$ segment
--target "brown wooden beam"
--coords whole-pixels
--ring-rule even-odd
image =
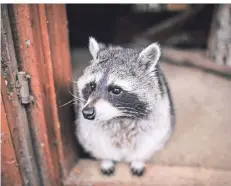
[[[50,46],[51,57],[52,61],[53,75],[56,96],[58,115],[60,123],[61,136],[62,142],[62,147],[63,155],[59,157],[63,165],[64,175],[65,177],[76,162],[78,156],[76,139],[74,129],[75,131],[74,120],[74,113],[72,108],[70,104],[64,107],[60,106],[66,103],[73,99],[72,95],[68,92],[72,92],[72,85],[71,81],[72,77],[72,73],[70,60],[70,54],[68,32],[68,26],[65,5],[59,5],[52,4],[48,5],[45,5],[45,9],[47,18],[47,23]]]
[[[62,143],[60,139],[60,131],[58,128],[60,125],[56,108],[56,97],[54,85],[52,64],[51,63],[49,39],[47,33],[47,23],[44,5],[37,5],[35,4],[31,5],[25,4],[23,5],[10,5],[11,21],[15,43],[16,53],[19,63],[20,70],[24,71],[30,75],[30,88],[34,101],[27,106],[27,113],[31,129],[31,133],[34,140],[34,147],[36,150],[38,164],[43,184],[48,186],[51,185],[61,185],[62,173],[62,162],[59,161],[62,154],[60,147]]]
[[[36,151],[38,155],[37,158],[42,180],[45,185],[60,185],[63,179],[69,172],[77,160],[77,154],[74,133],[75,128],[73,124],[74,118],[70,105],[63,107],[58,106],[71,100],[73,96],[68,92],[72,89],[71,82],[71,72],[69,48],[68,38],[67,23],[65,5],[46,5],[42,4],[38,5],[10,5],[11,21],[15,43],[16,52],[19,63],[19,68],[30,75],[30,88],[34,101],[26,107]]]
[[[18,164],[23,185],[30,185],[34,186],[42,184],[39,179],[40,178],[37,167],[36,162],[36,156],[33,147],[33,143],[31,139],[30,130],[25,109],[21,104],[18,95],[18,90],[17,86],[16,77],[18,70],[18,65],[16,59],[13,40],[12,37],[11,28],[7,9],[7,5],[2,5],[1,8],[1,52],[2,56],[1,65],[1,89],[2,103],[4,106],[7,121],[11,135]],[[15,177],[15,181],[19,178]]]
[[[1,184],[4,185],[22,185],[22,182],[18,166],[19,166],[18,162],[17,162],[13,144],[12,141],[10,132],[7,120],[6,115],[5,109],[3,104],[2,97],[1,98],[1,146],[2,150],[1,159]]]
[[[162,60],[167,62],[179,65],[183,65],[195,67],[210,72],[220,75],[226,76],[231,78],[231,68],[230,66],[220,65],[217,64],[211,60],[207,57],[205,51],[199,50],[183,50],[172,48],[163,47],[162,50]]]

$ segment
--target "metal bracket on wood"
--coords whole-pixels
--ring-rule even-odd
[[[21,71],[17,73],[18,79],[18,87],[20,91],[19,90],[19,94],[21,101],[22,104],[27,104],[31,103],[33,99],[31,98],[33,98],[30,94],[29,89],[29,85],[28,81],[30,78],[30,76],[25,72]]]

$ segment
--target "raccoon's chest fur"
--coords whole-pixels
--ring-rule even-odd
[[[113,121],[109,123],[92,123],[86,120],[83,120],[78,129],[78,133],[77,135],[80,142],[84,147],[86,151],[87,151],[95,157],[99,159],[111,159],[117,161],[121,161],[126,160],[135,149],[138,143],[137,138],[142,131],[142,129],[137,127],[137,122],[135,121],[125,122],[127,121]],[[82,123],[84,126],[83,128]]]
[[[127,161],[127,162],[138,159],[139,160],[146,160],[150,158],[154,152],[160,150],[164,146],[166,142],[169,138],[172,132],[171,118],[171,114],[169,108],[169,104],[166,98],[158,107],[158,112],[153,112],[147,120],[138,120],[140,121],[133,120],[129,121],[117,119],[108,123],[97,123],[97,121],[92,121],[84,119],[80,113],[79,115],[79,119],[80,120],[76,121],[77,127],[77,133],[78,139],[81,144],[85,150],[92,154],[95,158],[100,159],[108,159],[116,161]]]
[[[145,128],[138,126],[138,122],[135,120],[121,119],[117,119],[106,123],[102,123],[101,126],[104,131],[110,136],[112,146],[114,146],[118,148],[135,148],[136,140],[137,135]]]
[[[78,134],[80,142],[82,142],[83,146],[90,152],[94,151],[94,147],[92,146],[100,146],[103,148],[102,149],[107,146],[111,148],[120,149],[134,149],[136,144],[136,139],[139,133],[143,131],[143,127],[138,127],[138,122],[134,120],[130,120],[118,119],[107,122],[88,121],[83,119],[83,121],[85,124],[84,128],[80,125],[78,128]]]

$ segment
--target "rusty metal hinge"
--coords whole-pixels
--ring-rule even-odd
[[[30,94],[29,87],[29,83],[30,75],[25,72],[21,71],[17,73],[18,80],[17,87],[18,89],[19,87],[19,96],[22,104],[28,104],[32,102],[33,98]]]

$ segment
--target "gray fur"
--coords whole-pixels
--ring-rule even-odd
[[[87,151],[97,158],[103,160],[107,159],[117,161],[125,161],[132,162],[133,166],[138,165],[143,165],[143,163],[137,163],[137,161],[145,162],[150,156],[149,150],[146,155],[133,155],[138,151],[144,148],[141,143],[151,149],[152,153],[162,148],[168,140],[172,132],[173,126],[175,122],[173,104],[167,82],[162,71],[157,63],[160,56],[160,50],[159,45],[155,44],[150,45],[144,49],[135,49],[123,48],[119,46],[106,46],[97,42],[94,38],[90,38],[94,42],[89,44],[90,51],[93,57],[90,65],[85,69],[83,74],[78,81],[78,85],[79,97],[87,102],[80,102],[80,109],[76,112],[79,118],[76,122],[77,126],[77,136],[80,142]],[[105,106],[105,110],[96,113],[96,119],[93,121],[88,121],[82,117],[81,110],[87,105],[95,106],[99,100],[103,100],[101,107]],[[87,134],[90,134],[92,130],[96,130],[92,134],[97,138],[97,133],[104,136],[105,141],[100,141],[97,143],[107,144],[113,154],[105,151],[101,153],[95,150],[100,147],[94,147],[94,141],[88,140]],[[125,82],[125,87],[119,95],[112,94],[110,91],[115,85],[120,87],[120,81]],[[105,115],[110,114],[105,118],[98,118],[97,114],[105,111]],[[152,140],[156,141],[154,145],[149,139],[145,137],[149,135],[155,135]],[[96,87],[92,90],[89,83],[95,83]],[[130,149],[128,154],[121,152],[125,149]],[[155,146],[156,147],[148,147],[148,144]],[[90,77],[94,78],[87,80]]]

